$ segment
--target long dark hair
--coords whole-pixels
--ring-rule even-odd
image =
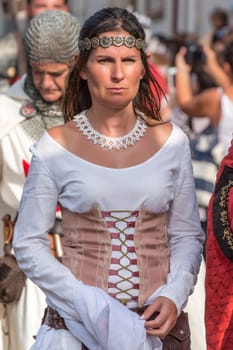
[[[83,40],[85,38],[92,38],[106,32],[122,29],[126,31],[137,39],[138,38],[145,40],[145,33],[143,28],[134,14],[125,9],[116,7],[109,8],[105,8],[98,11],[86,20],[80,32],[79,40]],[[87,50],[85,51],[81,51],[77,63],[73,68],[69,77],[68,84],[63,102],[63,109],[65,122],[72,120],[74,116],[82,111],[91,107],[92,103],[91,98],[86,80],[84,80],[80,77],[80,73],[87,63],[91,50]],[[134,109],[143,112],[146,116],[156,120],[161,120],[160,113],[160,97],[165,94],[150,70],[146,53],[140,49],[142,62],[145,70],[145,74],[140,83],[138,92],[133,102]]]

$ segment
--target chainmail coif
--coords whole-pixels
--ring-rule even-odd
[[[62,63],[66,64],[68,63],[73,64],[75,55],[78,53],[78,39],[80,27],[77,18],[69,13],[58,10],[48,10],[32,18],[24,35],[24,42],[27,64],[27,77],[24,88],[26,92],[32,99],[39,113],[45,116],[62,116],[62,113],[59,101],[55,103],[49,103],[42,99],[38,91],[34,86],[31,71],[31,64],[36,63],[41,64]]]
[[[73,61],[75,55],[78,51],[78,47],[79,25],[77,20],[72,14],[57,10],[49,10],[51,11],[46,11],[38,15],[31,20],[28,28],[24,36],[25,49],[27,57],[31,63],[65,63]]]

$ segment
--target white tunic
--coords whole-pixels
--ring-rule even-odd
[[[98,349],[119,350],[120,348],[129,350],[146,349],[161,349],[157,338],[146,337],[144,321],[98,288],[83,285],[68,269],[51,256],[47,233],[53,222],[57,201],[72,212],[84,212],[89,210],[96,202],[101,211],[127,210],[132,211],[144,207],[155,213],[167,212],[167,224],[170,255],[170,272],[167,277],[167,282],[154,292],[149,299],[148,303],[158,296],[165,296],[174,301],[179,312],[183,309],[196,281],[201,259],[202,245],[204,237],[200,225],[193,181],[188,137],[173,123],[173,130],[163,147],[149,159],[138,165],[121,169],[113,169],[93,164],[74,155],[62,147],[45,132],[40,141],[32,147],[33,158],[20,207],[20,213],[15,230],[14,247],[19,264],[26,273],[45,293],[49,304],[61,314],[71,332],[51,330],[47,332],[47,326],[42,326],[36,343],[33,349],[63,349],[79,349],[81,339],[91,350]]]
[[[29,149],[33,141],[27,136],[20,125],[25,119],[19,112],[24,101],[29,100],[29,97],[24,93],[23,88],[25,77],[24,77],[14,85],[6,92],[0,95],[0,143],[1,157],[0,159],[1,171],[0,194],[3,201],[10,207],[17,211],[22,191],[26,176],[24,166],[23,167],[24,162],[29,164],[31,157]]]
[[[14,217],[18,209],[23,187],[29,167],[31,159],[30,147],[38,138],[33,137],[32,134],[25,132],[25,128],[21,125],[26,122],[26,117],[21,114],[21,109],[24,103],[30,101],[29,96],[24,92],[23,88],[26,76],[24,76],[6,91],[0,95],[0,175],[1,219],[4,214],[9,213]],[[45,306],[45,297],[41,290],[29,280],[27,279],[19,302],[12,304],[6,305],[6,315],[3,309],[3,305],[0,303],[0,326],[7,334],[0,333],[0,350],[2,342],[4,350],[28,350],[31,345],[34,341],[33,337],[38,329]]]

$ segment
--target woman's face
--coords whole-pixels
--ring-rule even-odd
[[[117,47],[113,45],[108,48],[97,47],[96,49],[92,49],[85,68],[81,72],[81,78],[87,81],[88,86],[92,100],[92,105],[98,104],[112,107],[121,108],[127,106],[134,98],[138,92],[140,81],[143,77],[145,72],[141,57],[140,51],[134,47],[133,48],[129,48],[124,45]],[[98,37],[109,36],[129,36],[129,32],[121,31],[119,32],[111,32],[103,33]]]

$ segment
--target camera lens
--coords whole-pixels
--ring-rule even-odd
[[[185,45],[187,50],[185,57],[186,62],[187,62],[193,69],[196,64],[201,64],[205,63],[205,55],[202,49],[201,45],[200,45],[196,43],[189,43]]]

